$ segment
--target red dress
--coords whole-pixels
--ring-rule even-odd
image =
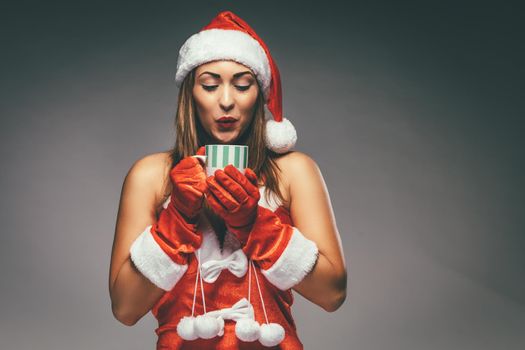
[[[210,339],[183,340],[177,333],[177,326],[181,318],[192,315],[192,309],[194,304],[194,316],[205,314],[200,280],[197,276],[199,257],[201,264],[213,259],[218,260],[227,259],[234,250],[238,252],[239,244],[232,234],[227,231],[222,251],[219,245],[217,236],[205,218],[199,224],[199,228],[203,234],[203,242],[197,254],[190,256],[187,270],[171,291],[165,293],[154,306],[151,311],[158,321],[158,328],[154,329],[158,336],[157,349],[278,349],[287,349],[292,350],[303,349],[303,345],[298,337],[294,320],[291,313],[291,308],[294,299],[291,289],[281,290],[268,281],[261,273],[259,267],[254,263],[255,270],[238,277],[227,268],[223,268],[212,282],[203,280],[204,300],[207,312],[222,309],[229,308],[243,298],[249,299],[253,306],[255,319],[261,325],[266,323],[263,307],[257,286],[256,273],[269,323],[279,323],[285,329],[285,339],[275,347],[265,347],[258,341],[244,342],[237,338],[235,331],[235,321],[226,319],[224,323],[224,334]],[[292,224],[289,212],[285,207],[274,201],[266,200],[264,186],[260,188],[261,198],[259,204],[275,212],[284,223]],[[248,297],[249,278],[251,274],[251,293]],[[200,277],[205,275],[202,271]],[[164,205],[168,204],[169,198]]]

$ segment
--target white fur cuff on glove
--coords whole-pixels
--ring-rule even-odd
[[[131,259],[138,270],[154,284],[165,291],[170,291],[185,273],[189,265],[181,265],[176,263],[162,250],[153,237],[150,231],[152,226],[150,225],[138,236],[131,246],[130,251]]]
[[[261,269],[261,273],[275,286],[282,290],[286,290],[294,286],[303,280],[306,275],[313,269],[318,257],[318,248],[315,242],[306,238],[296,227],[293,227],[293,233],[287,246],[279,258],[269,269],[265,270]]]

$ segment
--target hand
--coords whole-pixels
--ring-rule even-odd
[[[182,159],[170,172],[170,177],[173,186],[172,191],[170,204],[174,205],[176,209],[180,211],[190,221],[196,218],[202,207],[207,186],[206,179],[206,174],[200,160],[194,157],[189,156]],[[204,155],[204,145],[197,152],[197,154]]]
[[[260,199],[260,193],[257,184],[257,177],[251,168],[245,168],[245,174],[243,174],[236,168],[230,164],[223,170],[217,170],[214,175],[208,177],[206,181],[208,186],[206,191],[207,201],[215,212],[222,217],[229,231],[236,235],[242,245],[245,241],[256,219],[258,203]]]
[[[130,248],[130,256],[136,268],[154,284],[165,291],[170,291],[178,282],[187,270],[189,262],[189,255],[199,248],[202,243],[202,235],[197,228],[197,223],[188,221],[188,217],[193,217],[202,204],[206,183],[206,175],[197,158],[185,157],[170,172],[170,177],[173,183],[172,198],[166,209],[162,210],[156,223],[150,225],[135,239]],[[196,154],[204,154],[204,147],[201,147]]]
[[[200,247],[202,240],[202,234],[197,229],[197,224],[196,220],[192,220],[200,208],[204,197],[204,191],[207,186],[205,181],[206,177],[204,171],[197,158],[187,157],[179,162],[170,172],[170,176],[173,183],[172,198],[166,209],[161,211],[158,221],[151,228],[151,233],[156,242],[167,255],[176,263],[180,265],[187,265],[187,254],[191,253]],[[205,151],[202,146],[196,154],[201,154]]]

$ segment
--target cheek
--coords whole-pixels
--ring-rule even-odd
[[[243,111],[246,112],[252,111],[254,109],[257,98],[257,94],[255,93],[253,94],[248,94],[244,96],[243,97],[240,101],[240,103],[239,103]]]
[[[199,115],[201,122],[205,123],[213,109],[213,103],[210,98],[208,98],[205,96],[201,94],[194,94],[194,96],[195,106]]]
[[[252,99],[254,100],[247,101],[247,103],[242,106],[243,122],[243,128],[247,126],[250,123],[254,116],[256,98]]]

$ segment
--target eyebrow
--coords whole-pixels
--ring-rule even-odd
[[[220,74],[215,73],[207,71],[205,71],[199,75],[199,77],[205,74],[209,74],[216,78],[220,78],[221,77]],[[251,75],[253,74],[249,71],[242,71],[244,72],[240,72],[233,74],[234,78],[237,78],[245,74],[249,74]]]

